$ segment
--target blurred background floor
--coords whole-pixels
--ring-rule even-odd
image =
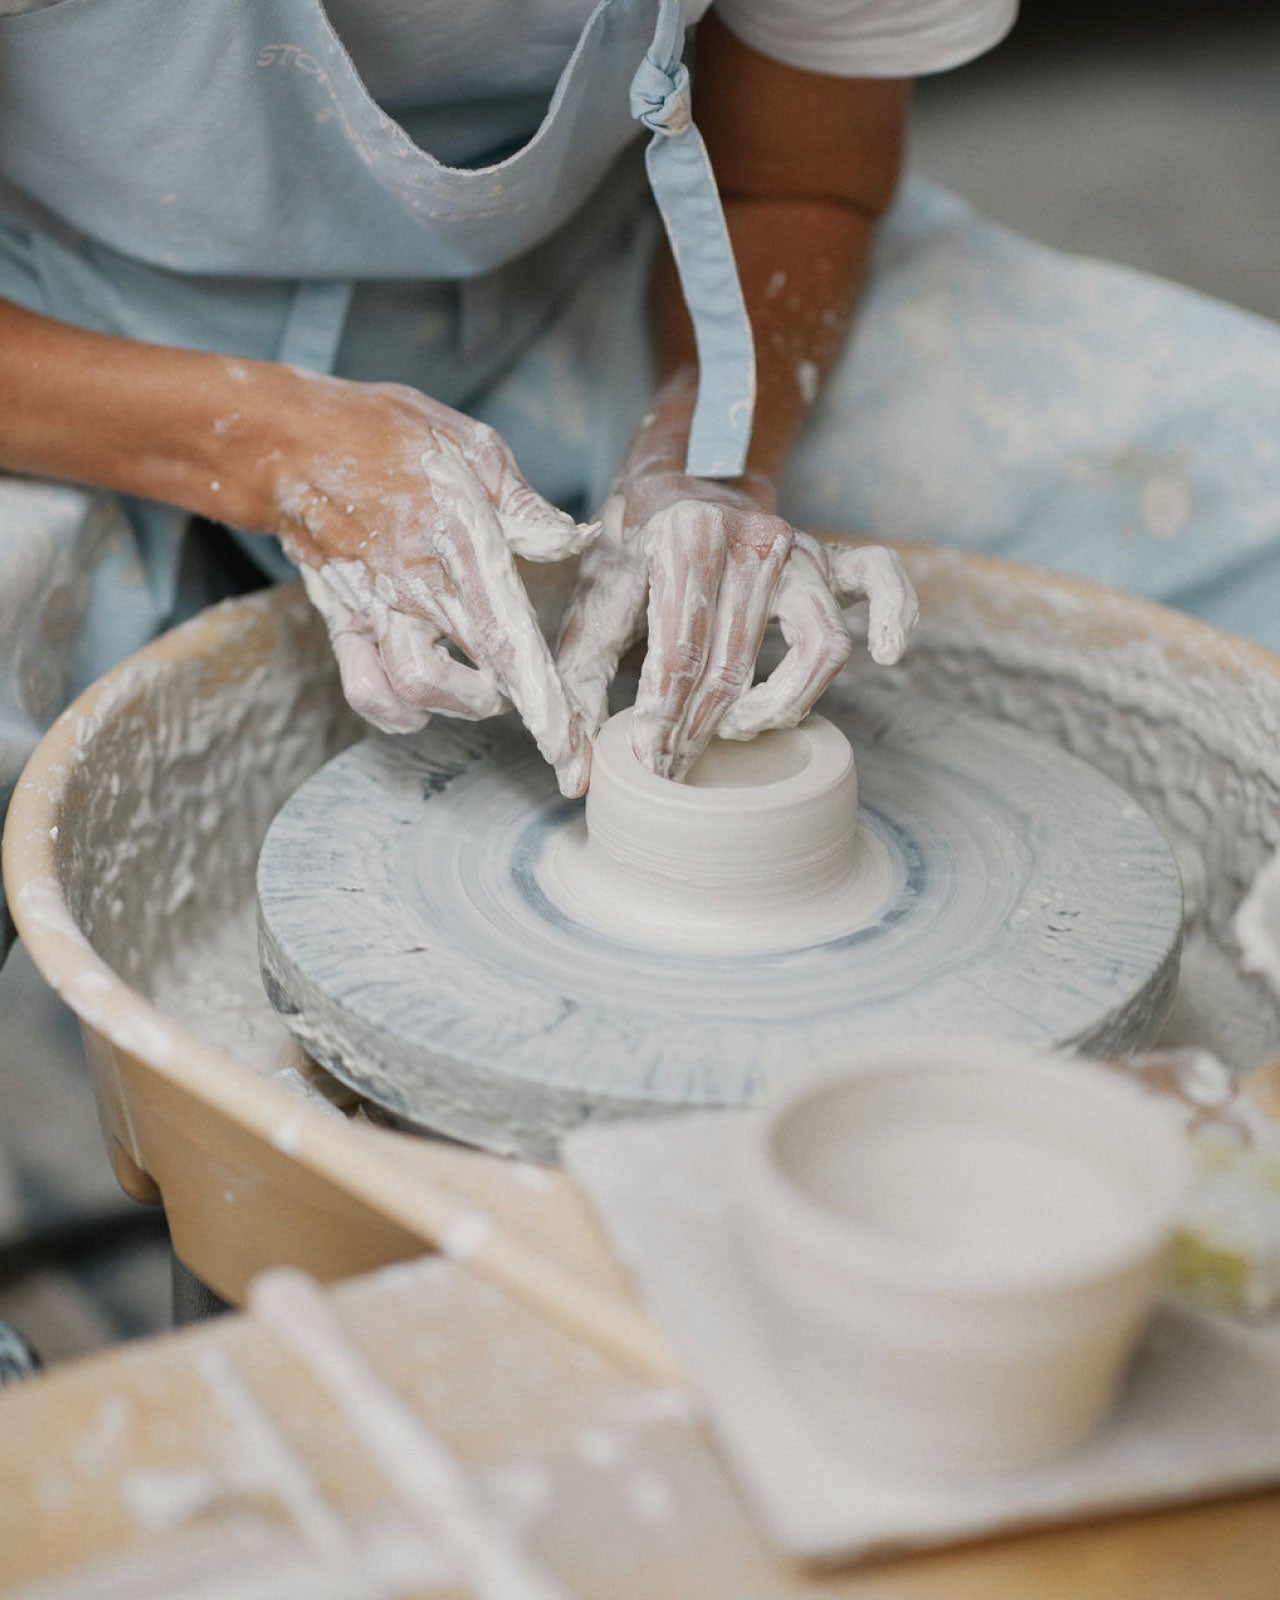
[[[968,197],[991,217],[1060,249],[1113,259],[1184,283],[1280,320],[1280,17],[1274,4],[1191,5],[1182,0],[1124,7],[1087,0],[1024,0],[1025,14],[1008,42],[984,60],[919,85],[911,151],[912,166]],[[31,1217],[42,1220],[124,1205],[103,1151],[75,1027],[18,950],[0,977],[0,1240],[14,1237]],[[44,1270],[0,1283],[0,1316],[21,1328],[49,1362],[167,1325],[170,1268],[166,1243],[152,1236],[70,1270]]]
[[[1180,282],[1275,319],[1280,319],[1280,7],[1232,0],[1212,6],[1177,0],[1119,5],[1095,0],[1023,0],[1023,15],[1003,46],[969,66],[922,81],[917,89],[910,160],[914,168],[964,195],[989,216],[1058,249],[1118,261]]]
[[[40,978],[20,945],[0,973],[0,1242],[0,1269],[16,1240],[38,1227],[47,1237],[74,1219],[138,1212],[137,1222],[145,1227],[152,1219],[122,1195],[106,1158],[76,1022]],[[47,1364],[85,1354],[103,1345],[168,1327],[170,1312],[170,1267],[167,1237],[153,1234],[66,1264],[26,1271],[0,1274],[0,1318],[21,1331]]]

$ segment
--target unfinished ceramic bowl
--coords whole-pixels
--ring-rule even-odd
[[[746,743],[715,739],[682,783],[659,777],[641,764],[631,748],[629,708],[610,718],[597,739],[583,825],[565,829],[552,846],[546,879],[553,898],[575,920],[604,934],[696,954],[733,955],[819,943],[864,926],[887,905],[895,888],[889,851],[873,831],[858,827],[858,785],[851,743],[840,729],[816,714],[796,728],[770,731]]]
[[[811,1413],[847,1450],[927,1472],[1020,1468],[1062,1452],[1095,1428],[1113,1398],[1160,1288],[1164,1250],[1191,1181],[1184,1135],[1166,1108],[1130,1085],[1091,1067],[1000,1043],[924,1041],[870,1050],[848,1071],[794,1088],[757,1115],[741,1166],[740,1226],[782,1361]]]

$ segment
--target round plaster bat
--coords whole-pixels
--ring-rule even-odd
[[[260,951],[267,992],[298,1040],[335,1075],[406,1123],[504,1152],[552,1160],[562,1133],[588,1119],[740,1105],[796,1073],[837,1066],[870,1037],[940,1028],[1105,1053],[1150,1040],[1173,993],[1180,941],[1182,888],[1163,835],[1130,796],[1085,763],[1008,725],[967,717],[905,692],[887,715],[834,705],[829,717],[743,745],[715,744],[684,786],[639,770],[620,717],[602,732],[588,805],[559,797],[554,778],[513,716],[477,725],[438,720],[413,738],[374,737],[336,757],[293,796],[274,821],[259,862]]]

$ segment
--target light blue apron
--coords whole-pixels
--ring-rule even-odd
[[[500,95],[386,114],[368,94],[319,0],[59,0],[0,21],[0,294],[66,321],[122,336],[333,371],[339,357],[362,376],[406,379],[464,410],[520,355],[565,296],[635,216],[644,185],[633,157],[642,127],[651,133],[646,163],[653,192],[671,234],[698,336],[703,373],[689,466],[710,477],[740,472],[749,436],[755,382],[750,332],[714,181],[690,112],[683,0],[599,0],[555,84],[506,82]],[[162,505],[127,502],[139,559],[108,548],[77,595],[85,625],[75,677],[93,676],[208,593],[183,594],[185,514]],[[15,672],[0,687],[0,799],[35,729]],[[273,540],[238,534],[265,573],[286,578],[293,571]],[[409,371],[378,370],[378,337],[402,345],[410,328]]]
[[[653,133],[646,159],[653,190],[673,238],[698,337],[704,377],[689,455],[692,471],[731,477],[743,467],[754,394],[750,333],[714,182],[690,112],[682,0],[599,0],[546,104],[508,85],[490,100],[425,107],[390,117],[371,99],[318,0],[64,0],[0,23],[0,179],[35,218],[34,263],[48,311],[66,320],[135,337],[332,370],[356,281],[427,280],[444,289],[443,329],[464,362],[473,393],[528,343],[556,293],[577,281],[609,232],[635,210],[635,185],[613,170],[643,124]],[[432,394],[450,402],[458,374],[433,371]]]
[[[317,0],[58,0],[50,8],[0,20],[0,294],[80,324],[141,338],[412,383],[500,428],[539,489],[562,501],[606,481],[619,418],[645,407],[643,276],[648,245],[633,229],[644,191],[634,116],[655,130],[648,158],[660,196],[716,255],[718,212],[707,221],[698,146],[673,135],[684,110],[677,13],[650,0],[607,0],[592,14],[549,102],[547,87],[386,117],[367,95]],[[1056,253],[994,226],[944,191],[910,181],[880,233],[856,332],[822,395],[783,484],[783,511],[801,526],[848,527],[1008,554],[1165,600],[1280,647],[1280,329],[1144,275]],[[54,491],[47,524],[65,529],[62,566],[32,581],[30,613],[56,588],[60,636],[76,639],[65,689],[103,669],[208,588],[179,595],[183,517],[158,506],[133,506],[134,544],[75,534],[65,491]],[[708,269],[691,295],[719,385],[705,385],[729,451],[740,446],[750,380],[734,286]],[[0,795],[59,694],[42,692],[40,713],[0,651]],[[0,550],[0,596],[31,543],[20,528]],[[273,541],[247,539],[264,569],[288,573]],[[64,576],[81,572],[70,601]]]

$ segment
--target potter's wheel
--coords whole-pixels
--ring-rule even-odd
[[[412,739],[371,738],[335,758],[295,794],[272,823],[258,869],[262,969],[269,996],[294,1034],[334,1075],[409,1124],[505,1152],[550,1158],[563,1131],[589,1118],[741,1104],[781,1076],[843,1060],[852,1045],[883,1032],[982,1032],[1033,1043],[1112,1051],[1146,1042],[1159,1024],[1176,979],[1181,920],[1181,883],[1168,845],[1143,809],[1092,767],[1013,728],[901,695],[890,717],[836,707],[828,713],[856,750],[861,849],[879,877],[876,895],[783,951],[682,949],[647,927],[631,938],[608,933],[565,886],[563,863],[580,823],[581,804],[559,799],[553,777],[513,718],[473,726],[439,720]]]

